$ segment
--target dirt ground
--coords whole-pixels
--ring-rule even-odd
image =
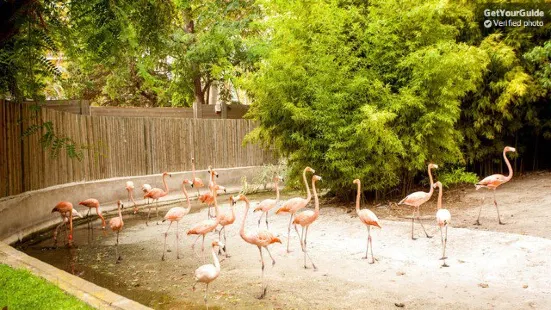
[[[353,205],[335,205],[322,201],[321,217],[311,226],[308,236],[309,253],[318,267],[317,271],[303,268],[303,256],[296,233],[291,233],[291,254],[285,252],[288,216],[270,215],[270,229],[281,237],[284,243],[271,246],[271,251],[277,263],[273,268],[266,254],[268,290],[266,298],[258,300],[261,290],[260,258],[257,248],[244,242],[238,233],[245,207],[241,201],[236,207],[237,221],[227,231],[227,249],[231,256],[221,262],[221,276],[210,286],[209,303],[210,309],[370,309],[390,309],[401,307],[412,309],[551,309],[551,223],[551,173],[541,173],[515,178],[497,190],[497,198],[505,225],[498,225],[491,192],[486,190],[475,191],[473,186],[444,191],[444,206],[452,212],[452,224],[448,232],[448,268],[442,268],[439,230],[435,223],[436,195],[422,210],[425,227],[434,238],[424,238],[420,227],[416,223],[415,230],[419,240],[410,240],[410,209],[393,206],[382,206],[370,208],[382,219],[382,229],[373,229],[373,248],[378,261],[373,265],[361,258],[365,252],[367,232],[352,210]],[[27,253],[151,307],[161,309],[203,309],[203,285],[192,291],[194,269],[204,263],[190,250],[194,237],[185,235],[185,231],[195,223],[207,218],[205,209],[193,203],[193,211],[180,222],[181,258],[176,260],[174,224],[169,234],[167,261],[161,261],[164,234],[169,223],[146,226],[142,215],[126,215],[120,249],[124,258],[121,264],[115,264],[115,234],[99,230],[99,221],[94,222],[95,228],[91,233],[81,224],[75,235],[76,248],[51,248],[52,240],[32,241],[20,246]],[[250,210],[245,228],[256,228],[259,215]],[[481,217],[482,226],[473,226],[480,204],[484,205]],[[255,203],[274,194],[264,193],[248,197]],[[205,252],[205,263],[212,263],[209,245]],[[223,196],[223,212],[229,212],[227,196]],[[211,234],[209,241],[218,237]],[[293,196],[283,195],[283,199]]]

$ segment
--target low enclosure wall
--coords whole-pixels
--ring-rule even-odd
[[[232,119],[216,120],[181,118],[127,117],[91,116],[68,113],[48,108],[36,109],[31,103],[19,104],[0,100],[0,198],[65,183],[97,180],[125,176],[135,176],[156,174],[165,171],[191,171],[191,156],[196,158],[196,169],[205,169],[210,165],[217,168],[256,166],[275,162],[276,158],[273,153],[251,143],[243,147],[243,138],[256,126],[252,120]],[[80,159],[67,157],[67,151],[79,155]],[[59,149],[59,154],[54,158],[52,149]],[[48,148],[41,147],[44,143],[49,144]]]
[[[135,185],[134,196],[137,203],[143,202],[143,194],[141,190],[141,185],[146,183],[163,189],[162,178],[160,174],[151,175],[115,178],[86,182],[78,182],[60,185],[8,197],[0,198],[0,242],[13,243],[26,237],[31,234],[61,222],[59,214],[50,212],[59,201],[70,201],[81,214],[89,209],[78,205],[78,202],[88,198],[95,198],[99,200],[104,210],[116,209],[115,202],[120,199],[129,210],[133,203],[127,203],[127,192],[125,188],[126,181],[133,181]],[[263,166],[245,167],[221,169],[217,169],[219,176],[216,180],[218,184],[235,189],[240,187],[242,178],[246,177],[249,182],[262,171]],[[184,199],[181,190],[181,184],[184,179],[191,179],[192,172],[174,172],[171,177],[165,177],[170,191],[169,195],[160,199],[160,202]],[[197,171],[197,176],[202,178],[204,182],[208,181],[208,174],[206,170]],[[188,187],[188,192],[191,197],[195,197],[196,191]],[[204,193],[206,189],[202,188],[200,192]]]

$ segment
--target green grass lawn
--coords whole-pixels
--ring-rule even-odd
[[[21,269],[14,269],[6,265],[0,264],[0,309],[5,309],[6,305],[8,310],[27,309],[37,310],[38,309],[94,309],[83,302],[72,296],[67,294],[58,287],[42,278],[33,275],[28,271]]]

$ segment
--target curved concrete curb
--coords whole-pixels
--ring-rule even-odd
[[[30,235],[41,231],[61,222],[59,214],[51,214],[51,210],[58,202],[63,200],[72,202],[76,209],[84,215],[89,209],[78,205],[78,202],[88,198],[95,198],[99,200],[104,211],[116,209],[115,202],[120,199],[125,203],[125,207],[132,207],[132,203],[127,203],[127,192],[125,188],[125,181],[133,181],[135,186],[134,195],[138,204],[143,206],[144,200],[141,185],[147,183],[155,187],[163,187],[161,174],[143,176],[123,177],[92,181],[87,181],[63,184],[0,199],[0,241],[10,244],[23,240]],[[216,169],[220,177],[216,180],[218,184],[226,186],[231,190],[239,190],[242,178],[246,177],[249,182],[265,168],[261,166]],[[170,190],[170,194],[162,198],[159,205],[184,198],[181,192],[181,184],[184,179],[193,177],[191,172],[173,172],[171,177],[166,178],[167,184]],[[198,177],[202,178],[206,185],[208,181],[208,174],[206,170],[196,172]],[[187,190],[193,199],[196,195],[195,190]],[[200,192],[205,192],[206,188],[202,188]],[[94,216],[95,211],[91,211]]]
[[[43,278],[55,284],[63,290],[95,308],[100,309],[151,309],[132,300],[114,293],[111,291],[96,285],[83,279],[56,268],[39,260],[29,256],[15,249],[4,243],[0,242],[0,263],[6,264],[14,268],[22,268],[28,270],[35,275]]]

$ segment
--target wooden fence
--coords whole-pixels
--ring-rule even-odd
[[[259,165],[276,162],[275,157],[272,152],[264,150],[255,145],[242,145],[244,136],[255,127],[254,121],[232,119],[218,120],[185,118],[121,117],[79,115],[47,108],[33,111],[31,103],[17,104],[6,101],[0,101],[0,197],[8,196],[54,185],[77,181],[102,179],[113,177],[143,175],[159,173],[166,171],[184,171],[191,170],[190,159],[192,155],[196,158],[196,170],[205,169],[210,165],[221,168]],[[46,132],[46,128],[41,128],[38,132],[22,138],[24,132],[33,125],[40,126],[50,121],[57,138],[67,137],[73,140],[83,156],[80,160],[68,158],[64,149],[53,159],[51,151],[42,147],[40,139]]]
[[[41,104],[41,106],[60,111],[83,115],[100,116],[135,117],[160,117],[183,118],[194,118],[194,107],[184,108],[151,108],[129,107],[100,107],[90,106],[88,100],[49,100]],[[228,105],[221,103],[221,111],[217,113],[214,105],[200,105],[196,106],[197,112],[197,118],[202,119],[242,119],[245,114],[248,110],[248,106],[236,104]]]

